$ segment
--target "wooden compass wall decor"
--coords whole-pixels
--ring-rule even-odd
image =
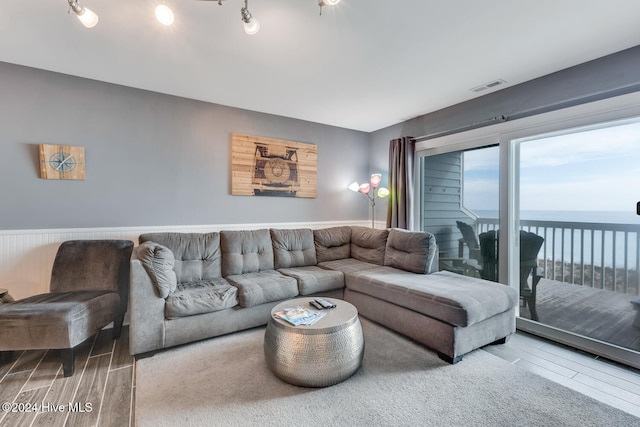
[[[40,164],[40,178],[45,179],[70,180],[85,180],[85,164],[84,147],[74,146],[43,144],[39,144]]]

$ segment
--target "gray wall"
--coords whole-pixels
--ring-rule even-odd
[[[512,120],[611,97],[640,90],[640,46],[635,47],[508,88],[407,121],[402,126],[403,136],[421,136],[448,132],[471,127],[479,127],[489,119],[502,116]]]
[[[371,134],[373,146],[379,155],[388,148],[388,139],[404,136],[420,137],[426,135],[451,133],[486,124],[488,119],[504,116],[511,120],[584,103],[633,92],[640,91],[640,45],[632,48],[514,86],[430,113],[377,131]]]
[[[369,134],[123,87],[0,62],[0,203],[0,229],[219,224],[232,223],[362,220],[369,219],[369,207],[364,198],[344,189],[353,180],[363,181],[373,172],[382,172],[386,186],[388,175],[388,142],[393,138],[455,131],[503,115],[512,120],[529,115],[639,90],[640,86],[640,46],[425,115]],[[314,199],[240,197],[230,195],[230,136],[234,132],[318,144],[318,197]],[[81,145],[86,148],[87,181],[55,181],[39,179],[37,147],[39,143]],[[376,218],[382,220],[386,214],[386,201],[377,203]]]
[[[439,135],[456,132],[489,124],[488,119],[504,116],[512,120],[584,103],[633,92],[640,91],[640,45],[626,50],[527,82],[492,93],[373,132],[370,137],[370,159],[372,166],[381,159],[388,157],[388,146],[391,139],[406,136],[419,137],[427,135]],[[386,175],[388,171],[388,165],[378,170]]]
[[[238,109],[114,85],[0,62],[0,215],[0,229],[22,229],[220,224],[274,222],[345,221],[369,219],[368,205],[345,187],[351,182],[369,173],[369,158],[361,154],[368,151],[369,134],[319,124]],[[316,144],[318,148],[318,197],[314,199],[230,196],[230,152],[232,132]],[[42,143],[85,146],[86,181],[60,181],[39,179],[37,146]]]

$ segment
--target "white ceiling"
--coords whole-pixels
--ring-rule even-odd
[[[79,4],[94,10],[101,19],[95,28],[86,30],[68,9],[67,0],[2,0],[0,15],[0,61],[24,65],[204,101],[370,132],[480,95],[468,90],[496,79],[507,80],[507,87],[640,44],[640,0],[393,0],[343,0],[335,7],[325,7],[320,17],[317,0],[250,0],[249,9],[262,25],[256,36],[245,35],[239,15],[244,0],[226,0],[221,7],[216,1],[164,0],[173,8],[176,18],[173,27],[164,27],[156,21],[152,10],[160,0],[79,0]]]

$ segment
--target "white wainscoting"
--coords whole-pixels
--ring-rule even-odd
[[[6,288],[14,298],[19,299],[49,291],[50,275],[54,257],[61,242],[69,240],[110,239],[121,239],[132,240],[136,245],[140,234],[152,232],[207,232],[225,230],[258,229],[265,228],[308,228],[315,229],[346,225],[357,225],[370,228],[370,221],[357,221],[312,222],[304,223],[268,223],[207,225],[189,226],[160,226],[69,229],[9,230],[0,231],[0,288]],[[376,228],[385,228],[384,222],[376,222]]]

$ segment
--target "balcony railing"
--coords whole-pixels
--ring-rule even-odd
[[[640,225],[629,224],[592,223],[556,221],[520,220],[521,229],[537,234],[546,240],[538,256],[540,265],[545,271],[545,278],[563,282],[629,294],[640,295]],[[478,233],[498,229],[498,219],[479,218],[476,222]]]

